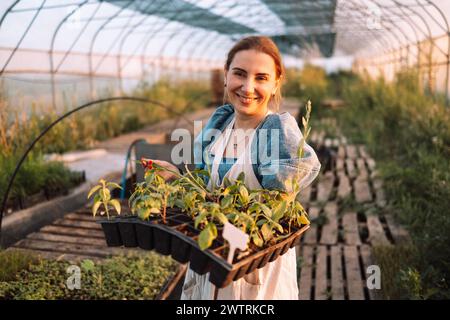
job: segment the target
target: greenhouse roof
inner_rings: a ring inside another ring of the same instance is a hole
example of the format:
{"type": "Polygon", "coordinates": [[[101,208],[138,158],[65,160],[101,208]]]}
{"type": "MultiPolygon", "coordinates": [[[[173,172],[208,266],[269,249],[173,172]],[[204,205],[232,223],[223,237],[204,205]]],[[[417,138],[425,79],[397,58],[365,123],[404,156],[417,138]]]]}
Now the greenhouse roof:
{"type": "MultiPolygon", "coordinates": [[[[272,36],[283,52],[299,56],[302,49],[308,49],[316,44],[323,56],[330,57],[333,53],[335,38],[335,33],[317,34],[310,28],[316,28],[316,31],[331,30],[333,24],[336,5],[336,0],[298,0],[294,1],[262,0],[259,5],[265,5],[285,26],[284,30],[272,36]],[[308,32],[305,36],[299,35],[299,31],[308,32]]],[[[240,23],[236,22],[229,18],[214,13],[208,10],[216,5],[214,1],[209,8],[203,8],[183,0],[176,0],[168,1],[164,0],[146,1],[112,0],[105,1],[125,9],[137,11],[142,14],[149,15],[156,15],[171,21],[176,21],[194,27],[211,30],[223,34],[239,37],[239,35],[256,34],[257,30],[240,23]]],[[[245,7],[244,3],[236,2],[234,8],[245,7]]],[[[251,13],[250,6],[246,11],[251,13]]],[[[230,5],[230,10],[234,5],[230,5]]],[[[270,23],[270,19],[266,22],[270,23]]]]}
{"type": "Polygon", "coordinates": [[[166,19],[183,23],[195,27],[217,31],[218,32],[226,35],[252,33],[256,32],[255,30],[235,22],[225,17],[213,13],[207,10],[185,1],[181,0],[173,0],[169,1],[165,0],[144,1],[114,0],[105,0],[117,6],[131,10],[135,10],[143,14],[150,15],[156,15],[166,19]]]}

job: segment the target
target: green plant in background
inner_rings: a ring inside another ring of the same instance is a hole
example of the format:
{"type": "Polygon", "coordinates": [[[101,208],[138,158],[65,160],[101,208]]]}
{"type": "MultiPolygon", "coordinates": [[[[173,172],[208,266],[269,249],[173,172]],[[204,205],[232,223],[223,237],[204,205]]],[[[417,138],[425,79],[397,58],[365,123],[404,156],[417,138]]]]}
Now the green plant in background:
{"type": "MultiPolygon", "coordinates": [[[[61,261],[44,260],[32,255],[32,263],[13,263],[16,267],[8,273],[8,277],[0,278],[0,299],[8,299],[59,300],[63,299],[80,300],[112,299],[117,300],[155,299],[170,276],[174,275],[178,264],[168,257],[161,256],[149,251],[148,253],[130,254],[126,256],[116,256],[97,263],[90,260],[85,260],[79,263],[81,270],[81,288],[76,290],[68,290],[66,283],[68,276],[67,269],[72,263],[61,261]]],[[[19,253],[8,253],[9,256],[17,256],[19,253]]],[[[0,265],[5,265],[0,258],[0,265]]],[[[16,259],[8,259],[11,261],[16,259]]]]}
{"type": "Polygon", "coordinates": [[[312,101],[316,107],[315,110],[319,115],[322,111],[322,101],[328,96],[328,80],[324,69],[310,64],[305,64],[301,70],[289,69],[286,72],[286,79],[287,81],[283,90],[286,96],[294,97],[300,100],[302,104],[306,104],[308,101],[312,101]]]}
{"type": "Polygon", "coordinates": [[[36,256],[29,252],[20,250],[0,250],[0,282],[13,281],[17,273],[22,270],[28,270],[31,265],[36,263],[39,260],[36,256]]]}

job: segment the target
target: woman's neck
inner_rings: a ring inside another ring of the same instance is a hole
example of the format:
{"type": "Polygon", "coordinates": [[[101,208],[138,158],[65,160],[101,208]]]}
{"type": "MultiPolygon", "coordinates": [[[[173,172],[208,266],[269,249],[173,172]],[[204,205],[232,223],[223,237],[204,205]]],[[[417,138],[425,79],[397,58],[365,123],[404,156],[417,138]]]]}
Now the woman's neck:
{"type": "Polygon", "coordinates": [[[244,115],[236,113],[235,117],[236,119],[235,120],[234,129],[244,129],[242,130],[254,129],[258,126],[261,121],[265,118],[266,114],[250,115],[252,116],[244,115]]]}

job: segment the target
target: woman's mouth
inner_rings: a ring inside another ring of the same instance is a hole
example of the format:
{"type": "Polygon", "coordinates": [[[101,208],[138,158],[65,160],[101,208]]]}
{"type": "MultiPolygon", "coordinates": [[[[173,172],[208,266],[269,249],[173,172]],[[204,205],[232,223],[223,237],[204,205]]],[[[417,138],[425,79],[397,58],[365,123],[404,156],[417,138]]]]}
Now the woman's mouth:
{"type": "Polygon", "coordinates": [[[237,97],[238,97],[240,102],[244,104],[251,104],[253,101],[258,100],[258,97],[247,96],[238,94],[239,93],[235,93],[237,97]]]}

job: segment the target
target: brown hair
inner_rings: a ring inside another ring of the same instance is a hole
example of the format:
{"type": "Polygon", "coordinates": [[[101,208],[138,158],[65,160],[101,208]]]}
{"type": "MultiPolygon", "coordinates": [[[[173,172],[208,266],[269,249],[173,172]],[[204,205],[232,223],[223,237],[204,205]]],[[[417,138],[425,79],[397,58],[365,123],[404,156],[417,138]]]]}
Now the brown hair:
{"type": "MultiPolygon", "coordinates": [[[[281,78],[285,72],[280,52],[273,40],[268,37],[264,36],[251,36],[242,39],[235,44],[231,49],[228,54],[226,62],[224,68],[228,71],[231,64],[237,52],[247,50],[255,50],[266,54],[272,57],[274,61],[276,68],[276,77],[279,82],[279,86],[274,96],[270,98],[269,105],[274,111],[278,111],[282,99],[281,92],[281,78]]],[[[226,90],[224,96],[224,102],[226,98],[226,90]]]]}

